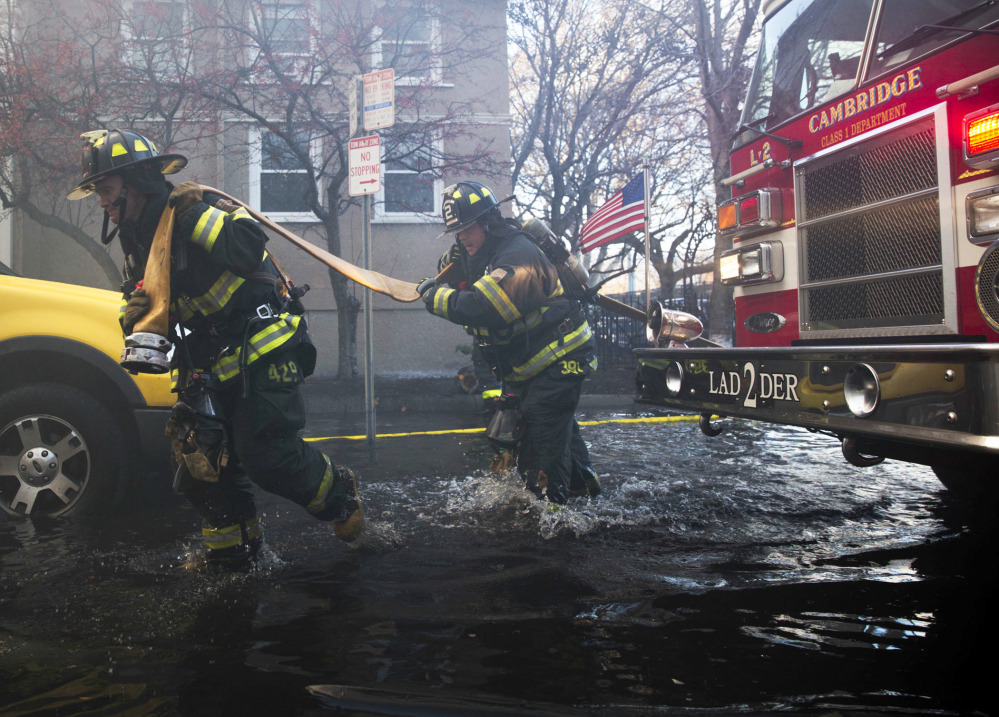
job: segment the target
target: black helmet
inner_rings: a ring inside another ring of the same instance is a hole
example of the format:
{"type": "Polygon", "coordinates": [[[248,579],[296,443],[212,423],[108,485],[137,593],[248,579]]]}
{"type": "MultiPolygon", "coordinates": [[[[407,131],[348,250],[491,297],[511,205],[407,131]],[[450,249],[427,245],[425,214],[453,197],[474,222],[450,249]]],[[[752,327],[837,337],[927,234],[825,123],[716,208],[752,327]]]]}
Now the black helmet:
{"type": "Polygon", "coordinates": [[[501,202],[497,201],[491,190],[486,186],[478,182],[464,181],[450,186],[444,190],[442,206],[442,215],[445,225],[445,230],[442,234],[453,234],[467,227],[480,218],[489,211],[498,207],[501,202]]]}
{"type": "Polygon", "coordinates": [[[188,160],[183,155],[177,154],[160,155],[152,141],[144,136],[132,131],[112,129],[86,132],[80,136],[86,143],[83,149],[82,162],[82,173],[83,179],[66,197],[71,200],[80,199],[89,195],[94,191],[96,182],[113,174],[132,169],[144,169],[157,170],[163,175],[176,173],[186,166],[188,160]]]}

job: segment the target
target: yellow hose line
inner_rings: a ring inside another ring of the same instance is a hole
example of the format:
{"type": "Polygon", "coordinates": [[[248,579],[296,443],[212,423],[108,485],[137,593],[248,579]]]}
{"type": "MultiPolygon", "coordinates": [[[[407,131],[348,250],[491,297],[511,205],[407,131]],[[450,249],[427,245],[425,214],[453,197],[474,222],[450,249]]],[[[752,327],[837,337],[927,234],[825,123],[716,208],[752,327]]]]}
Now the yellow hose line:
{"type": "MultiPolygon", "coordinates": [[[[699,420],[699,416],[685,415],[681,416],[650,417],[640,418],[612,419],[593,421],[581,421],[578,425],[589,426],[616,423],[630,424],[637,423],[670,423],[687,422],[699,420]]],[[[387,438],[459,434],[469,434],[484,433],[486,428],[473,428],[469,429],[453,429],[398,433],[376,434],[375,438],[387,438]]],[[[332,440],[365,440],[367,435],[353,435],[349,436],[305,437],[304,441],[313,442],[332,440]]],[[[719,416],[712,416],[712,420],[717,419],[719,416]]]]}

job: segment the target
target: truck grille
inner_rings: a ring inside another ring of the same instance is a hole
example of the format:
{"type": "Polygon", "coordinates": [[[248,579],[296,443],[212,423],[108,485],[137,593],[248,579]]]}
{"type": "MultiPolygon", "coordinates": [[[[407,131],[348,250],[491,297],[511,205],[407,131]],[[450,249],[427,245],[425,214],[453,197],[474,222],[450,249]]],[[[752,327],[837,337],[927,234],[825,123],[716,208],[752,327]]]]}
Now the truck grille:
{"type": "Polygon", "coordinates": [[[897,334],[901,328],[943,324],[944,316],[944,292],[942,270],[939,184],[936,156],[936,129],[932,115],[796,168],[798,204],[798,225],[801,268],[801,333],[821,331],[847,335],[863,330],[867,336],[881,329],[897,334]]]}

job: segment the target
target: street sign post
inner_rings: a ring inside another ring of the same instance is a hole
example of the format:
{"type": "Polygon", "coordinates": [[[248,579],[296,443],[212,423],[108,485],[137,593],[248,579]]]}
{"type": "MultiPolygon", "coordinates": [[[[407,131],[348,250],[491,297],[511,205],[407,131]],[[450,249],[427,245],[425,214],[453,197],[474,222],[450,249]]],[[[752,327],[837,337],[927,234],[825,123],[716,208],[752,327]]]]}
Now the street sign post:
{"type": "Polygon", "coordinates": [[[379,193],[381,185],[380,137],[375,135],[349,139],[348,148],[348,165],[349,171],[348,186],[349,196],[360,196],[379,193]]]}
{"type": "MultiPolygon", "coordinates": [[[[370,224],[370,214],[371,196],[379,192],[381,188],[380,136],[370,135],[351,139],[348,143],[348,190],[350,196],[362,196],[362,214],[364,261],[365,269],[371,269],[370,224]]],[[[365,373],[366,436],[371,461],[376,461],[376,414],[373,381],[373,313],[372,308],[373,292],[366,288],[364,305],[365,345],[364,355],[365,373]]]]}
{"type": "Polygon", "coordinates": [[[348,94],[349,106],[349,137],[353,137],[358,128],[358,97],[359,87],[361,76],[354,76],[350,81],[348,94]]]}
{"type": "Polygon", "coordinates": [[[392,68],[364,74],[362,83],[363,89],[362,101],[363,111],[363,128],[367,131],[388,127],[394,125],[394,71],[392,68]]]}

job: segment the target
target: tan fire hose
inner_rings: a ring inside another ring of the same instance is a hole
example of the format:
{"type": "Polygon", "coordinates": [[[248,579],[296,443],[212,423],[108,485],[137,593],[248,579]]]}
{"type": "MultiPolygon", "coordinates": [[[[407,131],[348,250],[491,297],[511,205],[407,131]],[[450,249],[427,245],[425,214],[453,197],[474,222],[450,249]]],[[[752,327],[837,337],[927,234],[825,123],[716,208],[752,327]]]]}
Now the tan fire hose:
{"type": "Polygon", "coordinates": [[[399,302],[412,302],[421,298],[416,290],[417,284],[403,281],[371,270],[359,267],[303,239],[247,205],[243,202],[217,189],[202,184],[202,192],[216,194],[244,209],[256,220],[323,263],[349,279],[378,293],[384,294],[399,302]]]}
{"type": "Polygon", "coordinates": [[[171,243],[174,220],[174,209],[168,206],[161,215],[150,249],[141,286],[150,300],[150,310],[136,322],[132,333],[125,338],[125,347],[121,355],[120,365],[134,373],[166,373],[169,369],[169,353],[173,345],[168,341],[171,267],[171,243]]]}
{"type": "Polygon", "coordinates": [[[169,317],[171,266],[171,244],[174,221],[174,209],[168,206],[161,215],[151,246],[144,272],[142,287],[150,299],[151,305],[149,312],[137,321],[134,328],[134,332],[148,332],[167,337],[169,330],[169,317]]]}

